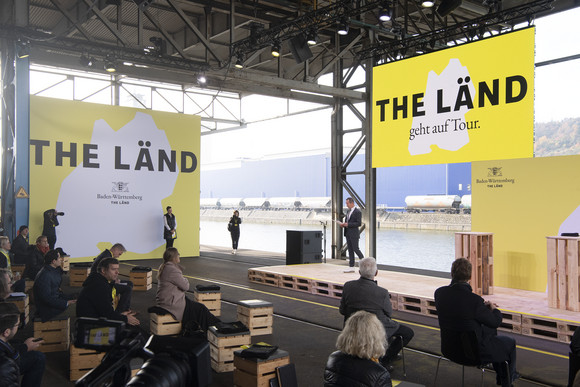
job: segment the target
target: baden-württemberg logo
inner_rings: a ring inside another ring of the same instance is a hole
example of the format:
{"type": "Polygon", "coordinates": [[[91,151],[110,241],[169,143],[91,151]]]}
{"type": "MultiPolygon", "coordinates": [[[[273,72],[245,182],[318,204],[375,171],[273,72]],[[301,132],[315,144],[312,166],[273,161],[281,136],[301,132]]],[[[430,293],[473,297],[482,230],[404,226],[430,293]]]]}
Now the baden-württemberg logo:
{"type": "Polygon", "coordinates": [[[503,167],[494,166],[496,167],[488,167],[487,178],[476,179],[476,184],[486,184],[487,188],[502,188],[507,183],[514,184],[516,179],[505,177],[504,178],[503,167]]]}
{"type": "Polygon", "coordinates": [[[112,192],[129,192],[128,185],[130,183],[126,182],[112,182],[113,185],[111,193],[112,192]]]}
{"type": "Polygon", "coordinates": [[[488,168],[488,177],[498,177],[503,176],[502,171],[502,167],[490,167],[492,168],[488,168]]]}

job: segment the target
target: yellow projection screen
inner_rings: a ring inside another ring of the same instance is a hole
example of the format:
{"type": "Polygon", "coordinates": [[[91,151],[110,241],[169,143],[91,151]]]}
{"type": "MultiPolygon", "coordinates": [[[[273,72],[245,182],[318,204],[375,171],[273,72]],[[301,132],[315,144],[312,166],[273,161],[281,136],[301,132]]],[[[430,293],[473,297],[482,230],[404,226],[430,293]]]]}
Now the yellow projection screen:
{"type": "Polygon", "coordinates": [[[71,256],[72,261],[91,261],[99,252],[117,242],[123,243],[127,250],[122,259],[160,258],[165,250],[163,215],[167,206],[171,206],[177,222],[177,238],[174,243],[182,256],[199,256],[199,185],[200,117],[180,114],[38,97],[31,97],[30,160],[30,233],[32,242],[43,232],[43,212],[51,208],[65,214],[58,217],[56,248],[60,247],[71,256]]]}
{"type": "Polygon", "coordinates": [[[381,167],[468,162],[473,161],[533,157],[534,50],[534,27],[420,56],[375,67],[373,71],[373,90],[372,105],[373,143],[372,164],[374,168],[381,167]]]}

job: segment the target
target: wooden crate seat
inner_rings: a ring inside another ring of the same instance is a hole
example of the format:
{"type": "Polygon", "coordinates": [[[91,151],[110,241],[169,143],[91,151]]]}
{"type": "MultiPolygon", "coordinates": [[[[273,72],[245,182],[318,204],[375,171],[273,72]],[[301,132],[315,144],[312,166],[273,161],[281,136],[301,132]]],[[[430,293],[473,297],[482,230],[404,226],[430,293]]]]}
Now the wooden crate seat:
{"type": "Polygon", "coordinates": [[[272,334],[273,328],[273,304],[269,302],[261,300],[242,300],[237,307],[237,319],[249,328],[252,336],[272,334]]]}
{"type": "Polygon", "coordinates": [[[155,313],[150,313],[150,330],[152,334],[160,336],[172,335],[176,335],[180,333],[182,328],[182,324],[181,321],[175,320],[172,315],[168,313],[164,315],[162,315],[155,313]]]}
{"type": "Polygon", "coordinates": [[[43,338],[44,341],[38,350],[42,352],[52,352],[65,351],[69,349],[70,339],[70,317],[64,317],[51,320],[43,323],[40,319],[34,319],[34,338],[43,338]]]}

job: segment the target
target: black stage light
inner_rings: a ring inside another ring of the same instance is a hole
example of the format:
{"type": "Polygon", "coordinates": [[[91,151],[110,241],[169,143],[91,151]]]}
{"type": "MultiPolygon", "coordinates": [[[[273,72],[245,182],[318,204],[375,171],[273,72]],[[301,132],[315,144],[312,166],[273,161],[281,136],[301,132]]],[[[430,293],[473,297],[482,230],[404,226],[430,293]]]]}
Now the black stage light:
{"type": "Polygon", "coordinates": [[[337,31],[338,34],[343,36],[348,34],[349,28],[347,20],[344,17],[340,22],[338,26],[337,31]]]}
{"type": "Polygon", "coordinates": [[[277,57],[281,56],[280,55],[281,48],[280,45],[280,41],[278,40],[274,40],[271,51],[272,56],[277,57]]]}
{"type": "Polygon", "coordinates": [[[30,46],[28,41],[18,40],[16,44],[16,53],[18,58],[21,59],[26,58],[30,56],[30,46]]]}
{"type": "Polygon", "coordinates": [[[315,45],[317,42],[318,37],[317,36],[317,31],[314,29],[310,29],[308,33],[307,34],[307,44],[313,46],[311,45],[315,45]]]}
{"type": "Polygon", "coordinates": [[[239,57],[238,57],[236,62],[235,65],[236,68],[241,69],[244,67],[243,60],[241,56],[239,57]]]}
{"type": "Polygon", "coordinates": [[[116,72],[117,70],[115,63],[111,60],[107,58],[104,64],[104,68],[107,72],[112,73],[116,72]]]}
{"type": "Polygon", "coordinates": [[[391,13],[388,7],[386,6],[384,7],[382,7],[379,13],[379,20],[383,21],[384,22],[391,20],[391,13]]]}
{"type": "Polygon", "coordinates": [[[444,17],[448,15],[452,12],[462,4],[462,0],[442,0],[438,7],[437,8],[436,12],[442,17],[444,17]]]}
{"type": "Polygon", "coordinates": [[[90,59],[87,55],[83,54],[79,59],[79,63],[84,67],[94,67],[95,63],[95,61],[94,57],[90,57],[90,59]]]}

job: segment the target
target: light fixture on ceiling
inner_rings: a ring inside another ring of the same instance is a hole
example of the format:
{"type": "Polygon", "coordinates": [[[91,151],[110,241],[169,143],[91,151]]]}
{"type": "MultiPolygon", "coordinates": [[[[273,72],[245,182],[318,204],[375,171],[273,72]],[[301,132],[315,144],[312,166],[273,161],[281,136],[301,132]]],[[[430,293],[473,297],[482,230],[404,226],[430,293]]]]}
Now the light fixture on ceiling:
{"type": "Polygon", "coordinates": [[[116,66],[114,61],[109,58],[106,58],[104,65],[104,68],[107,72],[112,73],[116,72],[117,70],[116,66]]]}
{"type": "Polygon", "coordinates": [[[452,12],[462,4],[462,0],[442,0],[438,7],[437,6],[436,12],[442,17],[444,17],[448,15],[452,12]]]}
{"type": "Polygon", "coordinates": [[[207,83],[207,79],[205,75],[202,73],[200,73],[197,78],[198,84],[203,85],[205,85],[207,83]]]}
{"type": "Polygon", "coordinates": [[[435,2],[436,1],[424,0],[422,1],[421,2],[421,6],[425,8],[429,8],[434,6],[435,2]]]}
{"type": "Polygon", "coordinates": [[[79,59],[79,63],[84,67],[88,67],[91,68],[95,66],[95,62],[96,62],[94,57],[89,57],[88,55],[84,54],[83,53],[79,59]]]}
{"type": "Polygon", "coordinates": [[[391,13],[389,7],[385,4],[381,9],[379,12],[379,20],[384,21],[382,22],[390,21],[391,19],[391,13]]]}
{"type": "Polygon", "coordinates": [[[280,55],[281,48],[280,45],[280,41],[276,39],[272,44],[271,52],[272,56],[277,57],[281,56],[280,55]]]}
{"type": "Polygon", "coordinates": [[[317,36],[317,31],[314,29],[310,29],[308,33],[307,34],[307,44],[311,46],[315,45],[317,42],[318,37],[317,36]]]}
{"type": "Polygon", "coordinates": [[[19,39],[16,44],[16,54],[19,59],[23,59],[29,57],[30,55],[30,45],[28,41],[21,40],[19,39]]]}
{"type": "Polygon", "coordinates": [[[337,32],[338,34],[343,36],[348,34],[349,28],[346,18],[342,18],[338,25],[337,32]]]}
{"type": "Polygon", "coordinates": [[[236,62],[234,66],[239,69],[242,69],[244,66],[243,56],[240,53],[239,55],[238,53],[236,62]]]}

